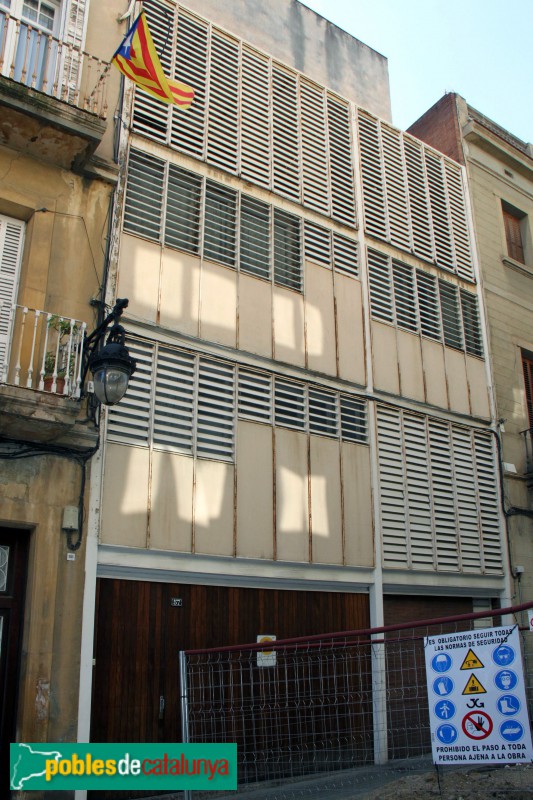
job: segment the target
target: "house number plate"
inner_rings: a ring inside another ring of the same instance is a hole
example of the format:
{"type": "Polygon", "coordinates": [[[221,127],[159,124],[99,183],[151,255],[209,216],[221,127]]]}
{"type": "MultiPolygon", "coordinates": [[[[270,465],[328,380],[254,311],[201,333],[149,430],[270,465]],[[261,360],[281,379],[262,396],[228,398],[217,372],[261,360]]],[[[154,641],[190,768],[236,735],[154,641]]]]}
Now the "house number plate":
{"type": "Polygon", "coordinates": [[[183,602],[182,598],[175,597],[171,597],[171,606],[174,607],[181,607],[183,606],[183,602]]]}

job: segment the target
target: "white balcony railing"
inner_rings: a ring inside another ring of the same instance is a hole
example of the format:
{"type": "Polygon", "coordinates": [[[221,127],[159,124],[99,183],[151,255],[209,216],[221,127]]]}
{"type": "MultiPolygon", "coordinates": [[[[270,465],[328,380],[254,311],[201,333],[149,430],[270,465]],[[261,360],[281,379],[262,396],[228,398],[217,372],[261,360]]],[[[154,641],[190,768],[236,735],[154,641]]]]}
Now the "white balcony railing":
{"type": "Polygon", "coordinates": [[[105,120],[107,113],[106,87],[109,63],[90,55],[76,46],[63,41],[40,29],[15,17],[9,12],[0,10],[0,74],[24,85],[77,107],[91,112],[105,120]]]}
{"type": "Polygon", "coordinates": [[[0,310],[0,383],[76,398],[80,398],[82,371],[82,352],[86,323],[63,316],[18,305],[4,304],[0,310]]]}

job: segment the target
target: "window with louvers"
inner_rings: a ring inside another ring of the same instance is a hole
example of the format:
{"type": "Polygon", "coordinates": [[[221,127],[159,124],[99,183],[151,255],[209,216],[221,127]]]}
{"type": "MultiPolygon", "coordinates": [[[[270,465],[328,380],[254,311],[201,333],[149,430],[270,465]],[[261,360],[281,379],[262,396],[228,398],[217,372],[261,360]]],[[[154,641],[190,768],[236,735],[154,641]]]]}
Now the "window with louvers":
{"type": "Polygon", "coordinates": [[[146,0],[143,5],[165,73],[195,88],[195,100],[185,113],[177,107],[167,107],[136,87],[133,120],[134,130],[283,195],[354,227],[356,223],[354,173],[350,104],[291,69],[282,65],[179,6],[170,6],[160,0],[146,0]]]}
{"type": "Polygon", "coordinates": [[[529,429],[533,429],[533,359],[523,354],[522,357],[522,363],[524,379],[527,413],[529,429]]]}
{"type": "Polygon", "coordinates": [[[167,246],[197,254],[263,279],[274,280],[277,284],[301,292],[303,288],[303,255],[323,265],[353,277],[358,277],[358,242],[338,232],[307,221],[304,226],[302,218],[268,204],[146,153],[132,148],[130,152],[123,225],[125,231],[163,243],[167,246]],[[200,235],[202,214],[204,235],[200,235]]]}
{"type": "Polygon", "coordinates": [[[371,314],[374,319],[394,324],[401,328],[444,342],[447,346],[463,350],[474,356],[483,357],[483,347],[477,296],[449,282],[414,268],[368,247],[368,266],[371,314]]]}
{"type": "Polygon", "coordinates": [[[489,432],[469,428],[395,408],[379,405],[378,410],[378,441],[380,504],[385,566],[489,574],[501,574],[502,560],[496,456],[492,437],[489,432]]]}
{"type": "Polygon", "coordinates": [[[367,444],[367,405],[365,399],[343,394],[275,376],[239,367],[238,386],[238,415],[242,419],[289,428],[332,438],[340,438],[344,441],[363,444],[367,444]]]}
{"type": "Polygon", "coordinates": [[[441,267],[455,272],[463,278],[474,282],[472,257],[464,194],[463,174],[460,166],[414,139],[367,113],[359,110],[358,122],[365,228],[369,234],[435,263],[441,267]]]}
{"type": "Polygon", "coordinates": [[[142,446],[151,445],[156,449],[178,452],[217,460],[232,461],[234,456],[235,367],[224,362],[151,342],[129,339],[128,348],[137,361],[137,368],[130,381],[127,395],[120,404],[109,409],[108,436],[111,441],[142,446]]]}

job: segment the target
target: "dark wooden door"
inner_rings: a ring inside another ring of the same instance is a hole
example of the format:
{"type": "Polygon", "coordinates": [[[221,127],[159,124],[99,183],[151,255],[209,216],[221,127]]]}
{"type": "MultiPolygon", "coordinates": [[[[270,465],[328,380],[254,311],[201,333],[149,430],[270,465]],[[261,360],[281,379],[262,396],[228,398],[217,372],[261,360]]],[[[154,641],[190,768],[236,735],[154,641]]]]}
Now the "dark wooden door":
{"type": "Polygon", "coordinates": [[[27,564],[27,551],[28,535],[26,531],[4,528],[0,528],[0,772],[6,796],[9,790],[7,781],[9,774],[9,743],[15,740],[15,728],[20,666],[20,657],[27,564]]]}

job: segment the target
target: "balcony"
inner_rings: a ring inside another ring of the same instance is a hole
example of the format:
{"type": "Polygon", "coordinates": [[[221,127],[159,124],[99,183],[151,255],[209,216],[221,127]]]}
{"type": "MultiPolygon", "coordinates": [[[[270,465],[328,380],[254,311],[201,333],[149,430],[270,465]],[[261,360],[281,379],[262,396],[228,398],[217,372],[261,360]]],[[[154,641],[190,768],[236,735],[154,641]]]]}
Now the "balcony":
{"type": "Polygon", "coordinates": [[[0,104],[5,130],[0,132],[0,142],[4,139],[8,146],[21,151],[27,151],[67,168],[83,167],[100,142],[106,127],[108,63],[92,56],[79,47],[0,9],[0,104]]]}
{"type": "Polygon", "coordinates": [[[94,431],[80,423],[80,406],[82,371],[82,349],[87,323],[72,318],[18,305],[4,305],[0,310],[0,435],[8,438],[39,442],[54,441],[81,447],[94,445],[94,431]]]}

